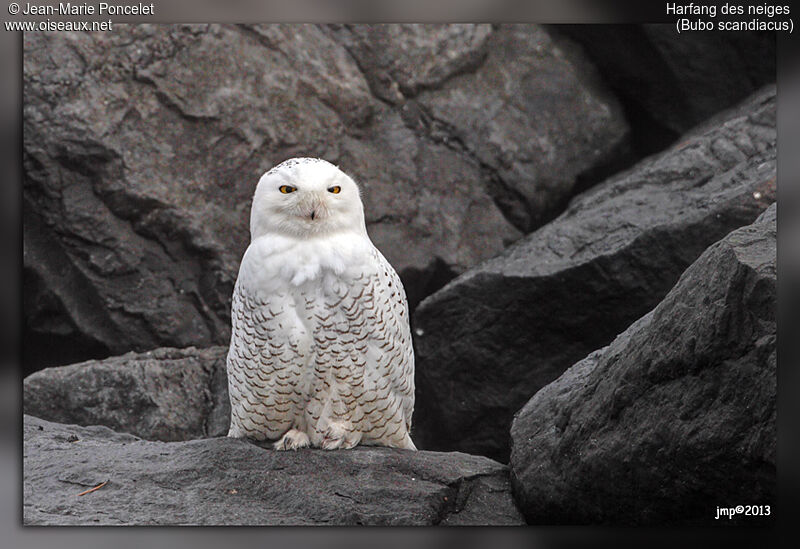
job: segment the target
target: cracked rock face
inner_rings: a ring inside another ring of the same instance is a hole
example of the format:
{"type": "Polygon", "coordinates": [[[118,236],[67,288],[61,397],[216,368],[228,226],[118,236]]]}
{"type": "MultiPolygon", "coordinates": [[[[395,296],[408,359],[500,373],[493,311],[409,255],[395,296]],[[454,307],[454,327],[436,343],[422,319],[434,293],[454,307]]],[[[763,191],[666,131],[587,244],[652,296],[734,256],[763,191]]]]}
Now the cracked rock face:
{"type": "Polygon", "coordinates": [[[417,401],[414,420],[424,438],[418,439],[418,447],[429,449],[453,449],[508,460],[508,431],[513,414],[538,391],[587,354],[603,346],[658,303],[705,248],[734,229],[751,222],[775,200],[775,88],[771,85],[735,108],[685,136],[678,144],[576,197],[560,217],[520,241],[499,256],[473,268],[424,301],[415,313],[417,376],[417,401]]]}
{"type": "Polygon", "coordinates": [[[27,525],[481,525],[516,525],[524,522],[511,497],[507,468],[487,458],[454,453],[447,454],[364,447],[334,452],[307,449],[294,452],[275,452],[244,441],[225,437],[184,442],[149,442],[102,427],[84,427],[56,424],[25,415],[24,428],[23,522],[27,525]],[[102,488],[82,496],[76,495],[107,481],[102,488]]]}
{"type": "Polygon", "coordinates": [[[115,430],[151,440],[174,441],[228,434],[230,411],[225,364],[227,347],[218,346],[205,349],[178,349],[162,348],[140,354],[130,353],[117,357],[60,367],[47,368],[30,375],[23,382],[23,412],[46,420],[69,424],[87,425],[103,425],[115,430]]]}
{"type": "Polygon", "coordinates": [[[772,522],[773,516],[716,517],[716,506],[774,505],[776,490],[777,391],[776,372],[776,206],[772,205],[754,224],[734,231],[710,247],[686,271],[664,300],[607,346],[589,355],[539,392],[518,413],[512,427],[511,478],[518,501],[529,522],[548,524],[633,524],[754,525],[772,522]]]}
{"type": "Polygon", "coordinates": [[[486,60],[477,70],[456,76],[444,84],[440,90],[422,93],[418,100],[430,117],[449,130],[456,140],[490,170],[495,179],[490,190],[509,218],[526,233],[551,219],[570,196],[580,176],[618,159],[627,149],[628,126],[618,102],[601,81],[595,69],[575,45],[542,27],[534,25],[501,25],[486,42],[486,60]]]}
{"type": "Polygon", "coordinates": [[[523,231],[528,232],[550,218],[570,195],[580,175],[620,158],[627,149],[628,126],[617,100],[610,94],[582,52],[574,44],[539,25],[403,25],[347,26],[335,34],[348,48],[363,69],[376,95],[401,106],[407,124],[477,160],[484,172],[488,190],[507,218],[523,231]]]}
{"type": "Polygon", "coordinates": [[[228,341],[230,298],[241,255],[247,244],[250,200],[259,176],[272,166],[291,156],[319,156],[336,163],[362,185],[369,233],[403,278],[411,307],[459,273],[499,252],[570,194],[576,175],[613,155],[628,131],[620,110],[592,75],[582,55],[537,27],[492,27],[487,25],[346,27],[305,25],[121,25],[111,34],[28,33],[24,38],[24,275],[28,372],[43,366],[160,347],[210,346],[228,341]]]}
{"type": "Polygon", "coordinates": [[[438,88],[448,79],[460,73],[476,70],[487,56],[487,42],[494,32],[490,24],[412,24],[352,25],[330,25],[327,30],[344,45],[358,63],[376,97],[392,103],[401,103],[424,89],[438,88]]]}

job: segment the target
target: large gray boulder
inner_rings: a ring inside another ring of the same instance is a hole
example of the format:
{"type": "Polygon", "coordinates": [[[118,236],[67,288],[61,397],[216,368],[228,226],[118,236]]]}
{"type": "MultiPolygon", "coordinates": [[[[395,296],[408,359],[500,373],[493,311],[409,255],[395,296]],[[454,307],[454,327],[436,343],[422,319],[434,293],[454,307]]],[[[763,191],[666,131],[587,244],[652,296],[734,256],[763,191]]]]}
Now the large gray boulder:
{"type": "Polygon", "coordinates": [[[378,25],[374,26],[349,26],[336,30],[335,37],[344,43],[362,68],[376,95],[401,107],[401,113],[409,127],[435,141],[440,141],[478,161],[485,174],[485,186],[507,217],[521,230],[528,232],[554,216],[570,196],[580,178],[624,157],[628,146],[628,126],[621,107],[577,45],[540,25],[378,25]]]}
{"type": "Polygon", "coordinates": [[[98,39],[89,34],[33,33],[24,38],[25,63],[24,160],[26,320],[33,348],[62,343],[49,360],[73,359],[68,344],[81,345],[95,355],[171,346],[224,344],[229,336],[229,302],[241,255],[247,245],[250,198],[260,175],[277,162],[294,155],[316,155],[335,161],[365,185],[370,228],[377,242],[400,271],[445,263],[448,276],[500,249],[519,235],[482,190],[478,167],[439,146],[430,154],[444,165],[453,164],[452,175],[466,188],[452,199],[457,215],[438,218],[418,209],[422,201],[412,189],[402,187],[408,180],[427,181],[430,196],[424,208],[435,208],[451,180],[419,176],[413,158],[423,146],[387,108],[372,97],[361,72],[345,50],[315,26],[124,26],[98,39]],[[468,224],[470,206],[482,211],[476,243],[452,237],[468,224]],[[401,225],[431,238],[385,237],[393,232],[382,227],[401,225]],[[394,140],[394,147],[374,156],[376,132],[385,141],[394,140]]]}
{"type": "Polygon", "coordinates": [[[606,347],[590,355],[538,392],[522,409],[513,421],[511,463],[516,498],[529,521],[543,524],[570,523],[744,525],[771,523],[775,514],[777,425],[776,340],[776,205],[772,206],[753,224],[733,232],[711,247],[687,270],[663,301],[606,347]],[[718,516],[717,507],[758,506],[756,515],[718,516]],[[760,514],[766,505],[772,506],[769,516],[760,514]]]}
{"type": "Polygon", "coordinates": [[[115,430],[151,440],[175,441],[226,435],[229,427],[230,411],[225,363],[228,347],[217,346],[205,349],[182,349],[162,348],[138,354],[131,353],[102,360],[94,360],[72,365],[47,368],[30,375],[23,380],[23,412],[53,422],[83,425],[103,425],[115,430]]]}
{"type": "Polygon", "coordinates": [[[404,279],[411,307],[462,271],[500,252],[529,226],[533,215],[553,215],[580,172],[612,157],[628,130],[620,110],[578,52],[552,40],[540,27],[438,26],[321,27],[313,25],[120,25],[110,34],[27,33],[23,38],[24,65],[23,216],[26,369],[161,347],[204,347],[228,342],[230,297],[240,258],[248,242],[248,212],[254,186],[262,173],[288,156],[317,155],[336,163],[363,185],[369,233],[404,279]],[[373,81],[388,63],[390,75],[413,99],[387,102],[373,81]],[[367,64],[359,45],[365,44],[385,57],[367,64]],[[382,32],[403,47],[383,49],[382,32]],[[480,149],[479,134],[488,134],[489,149],[480,149]],[[550,82],[558,86],[557,93],[539,90],[550,82]],[[550,174],[564,173],[557,182],[550,174]]]}
{"type": "Polygon", "coordinates": [[[149,442],[102,427],[82,427],[52,423],[30,416],[24,416],[23,519],[24,525],[511,525],[524,523],[511,497],[507,467],[486,458],[455,453],[447,454],[364,447],[333,452],[306,449],[293,452],[277,452],[243,441],[224,437],[183,442],[149,442]],[[84,495],[78,494],[106,482],[102,488],[84,495]]]}
{"type": "Polygon", "coordinates": [[[109,35],[30,33],[24,36],[24,254],[26,370],[160,347],[208,346],[227,343],[230,297],[240,258],[248,242],[248,211],[255,184],[264,171],[292,155],[320,156],[337,164],[362,184],[369,233],[404,279],[411,308],[456,275],[498,253],[541,217],[555,215],[580,174],[616,156],[628,133],[622,112],[579,53],[536,26],[493,28],[487,25],[393,25],[333,27],[310,25],[120,25],[109,35]],[[384,73],[402,98],[392,101],[378,82],[384,73]]]}
{"type": "Polygon", "coordinates": [[[775,89],[773,85],[755,95],[739,107],[691,133],[666,152],[649,158],[574,199],[560,217],[528,236],[497,257],[461,275],[422,303],[414,316],[418,390],[415,424],[419,429],[418,446],[428,449],[452,449],[486,455],[504,462],[508,457],[508,431],[512,416],[531,396],[589,353],[605,345],[663,299],[685,269],[710,245],[732,230],[752,222],[775,198],[775,89]]]}

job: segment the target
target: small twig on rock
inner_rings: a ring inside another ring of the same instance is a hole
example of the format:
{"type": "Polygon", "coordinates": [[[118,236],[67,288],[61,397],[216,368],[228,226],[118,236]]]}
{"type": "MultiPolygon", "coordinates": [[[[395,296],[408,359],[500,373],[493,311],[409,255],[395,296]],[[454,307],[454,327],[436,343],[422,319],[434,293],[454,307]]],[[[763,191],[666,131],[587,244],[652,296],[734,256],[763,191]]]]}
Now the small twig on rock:
{"type": "Polygon", "coordinates": [[[108,480],[92,488],[86,490],[76,495],[78,496],[82,496],[88,494],[97,490],[101,488],[107,484],[108,480]]]}

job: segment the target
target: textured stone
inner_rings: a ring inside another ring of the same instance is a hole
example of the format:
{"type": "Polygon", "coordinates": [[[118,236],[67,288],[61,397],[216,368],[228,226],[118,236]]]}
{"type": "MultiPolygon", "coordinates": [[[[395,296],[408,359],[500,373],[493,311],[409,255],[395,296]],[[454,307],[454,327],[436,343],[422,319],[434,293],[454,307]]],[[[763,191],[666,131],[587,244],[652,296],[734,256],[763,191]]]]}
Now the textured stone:
{"type": "Polygon", "coordinates": [[[508,430],[513,414],[537,391],[587,354],[603,346],[658,303],[704,249],[735,228],[752,222],[775,198],[775,89],[772,85],[709,125],[695,130],[666,152],[649,158],[575,198],[560,217],[512,246],[504,253],[463,274],[421,304],[415,316],[418,397],[415,418],[418,446],[427,449],[452,449],[486,455],[504,462],[508,457],[508,430]]]}
{"type": "Polygon", "coordinates": [[[27,372],[48,365],[160,347],[206,346],[228,342],[230,296],[241,256],[249,239],[249,205],[257,180],[265,170],[290,156],[320,156],[337,164],[363,185],[370,234],[407,283],[412,306],[453,276],[496,253],[520,236],[485,189],[484,174],[477,160],[409,130],[398,110],[374,98],[357,64],[329,32],[314,25],[119,25],[113,33],[34,33],[24,36],[24,263],[27,372]]]}
{"type": "Polygon", "coordinates": [[[457,74],[476,69],[487,55],[487,39],[492,35],[492,27],[488,24],[407,24],[364,25],[331,25],[329,29],[333,36],[344,45],[357,61],[375,95],[383,100],[401,104],[406,98],[415,96],[419,91],[440,86],[443,82],[457,74]]]}
{"type": "Polygon", "coordinates": [[[776,205],[772,206],[752,225],[738,229],[707,249],[684,274],[661,303],[604,348],[589,355],[541,390],[522,408],[513,421],[511,462],[513,484],[517,500],[530,522],[546,524],[566,523],[754,525],[773,521],[776,489],[777,393],[776,370],[776,205]],[[772,505],[773,515],[717,518],[717,507],[734,507],[738,505],[772,505]]]}
{"type": "Polygon", "coordinates": [[[225,437],[184,442],[149,442],[102,427],[79,427],[52,423],[30,416],[24,416],[23,523],[29,525],[511,525],[524,523],[511,497],[507,467],[486,458],[455,453],[448,454],[361,447],[352,450],[330,451],[305,449],[293,452],[276,452],[248,442],[225,437]],[[104,487],[82,496],[77,494],[107,481],[104,487]]]}
{"type": "Polygon", "coordinates": [[[228,347],[213,347],[206,349],[180,349],[163,348],[139,354],[131,353],[116,357],[66,366],[48,368],[29,375],[23,382],[23,412],[50,421],[82,425],[104,425],[114,430],[153,440],[172,441],[227,434],[230,414],[225,362],[228,347]]]}
{"type": "Polygon", "coordinates": [[[537,26],[441,25],[318,26],[314,25],[121,25],[112,33],[33,33],[24,37],[24,254],[26,373],[44,366],[156,348],[221,345],[228,340],[230,296],[240,257],[248,241],[248,212],[254,186],[262,173],[287,157],[305,155],[330,159],[362,184],[369,234],[402,276],[412,310],[419,301],[468,268],[500,252],[525,231],[558,213],[579,179],[615,161],[626,142],[627,126],[619,108],[576,46],[537,26]]]}
{"type": "Polygon", "coordinates": [[[404,284],[411,311],[425,297],[468,268],[498,253],[522,235],[502,214],[490,195],[483,188],[483,174],[478,163],[440,143],[434,143],[420,137],[404,124],[400,114],[386,109],[358,140],[345,136],[340,145],[339,167],[352,166],[356,179],[364,188],[362,195],[370,237],[398,272],[404,284]]]}
{"type": "Polygon", "coordinates": [[[367,74],[385,75],[384,66],[390,65],[389,75],[403,93],[401,111],[408,126],[475,158],[486,172],[488,190],[504,213],[521,231],[528,231],[553,217],[569,197],[579,178],[619,159],[626,150],[628,127],[619,104],[609,92],[583,54],[574,44],[537,25],[501,25],[490,33],[485,27],[474,28],[469,32],[458,28],[429,33],[427,41],[412,40],[421,33],[380,26],[370,29],[369,44],[387,43],[387,49],[377,51],[356,47],[351,49],[367,74]],[[408,75],[415,74],[418,66],[423,67],[419,77],[425,80],[430,72],[448,75],[430,90],[409,80],[408,75]],[[439,71],[428,71],[432,59],[450,58],[439,71]]]}

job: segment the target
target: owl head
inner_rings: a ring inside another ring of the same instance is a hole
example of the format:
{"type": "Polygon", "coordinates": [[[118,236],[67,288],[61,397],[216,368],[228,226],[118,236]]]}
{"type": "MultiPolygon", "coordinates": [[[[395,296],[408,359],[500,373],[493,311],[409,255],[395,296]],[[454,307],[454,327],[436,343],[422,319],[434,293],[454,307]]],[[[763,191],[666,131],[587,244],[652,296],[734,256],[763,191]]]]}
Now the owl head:
{"type": "Polygon", "coordinates": [[[265,234],[274,234],[299,238],[309,238],[346,231],[351,231],[366,235],[364,213],[358,186],[352,179],[332,164],[322,159],[310,158],[294,158],[285,161],[271,169],[262,176],[255,191],[251,212],[251,238],[255,239],[265,234]]]}

